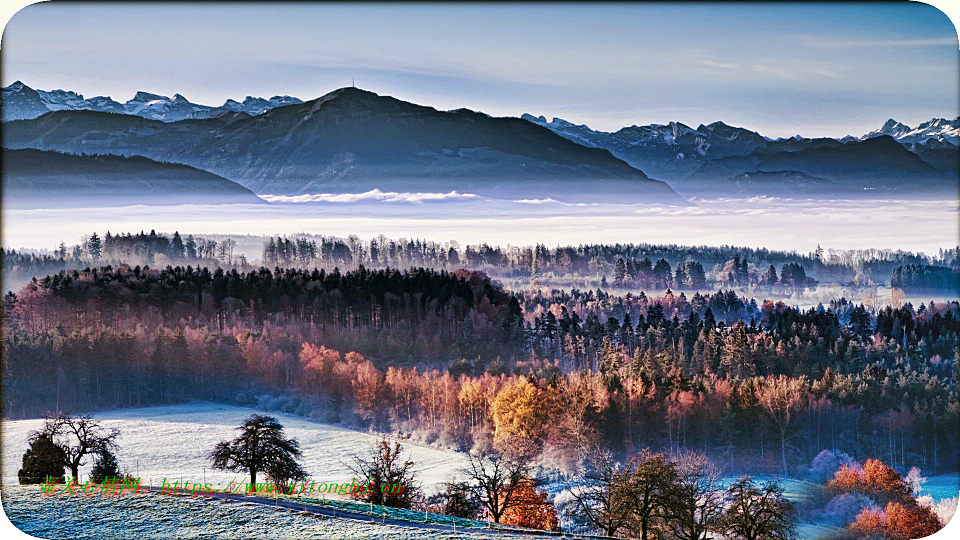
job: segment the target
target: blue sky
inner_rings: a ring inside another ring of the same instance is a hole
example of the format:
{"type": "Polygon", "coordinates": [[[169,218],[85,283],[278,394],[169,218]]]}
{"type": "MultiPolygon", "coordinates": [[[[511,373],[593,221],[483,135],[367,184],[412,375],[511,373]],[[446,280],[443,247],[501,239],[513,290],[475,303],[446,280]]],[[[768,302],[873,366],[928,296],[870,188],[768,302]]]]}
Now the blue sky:
{"type": "Polygon", "coordinates": [[[355,80],[362,88],[443,109],[465,107],[500,116],[546,115],[609,130],[627,125],[679,121],[695,126],[719,120],[757,130],[768,136],[840,136],[873,130],[891,116],[912,126],[933,117],[957,117],[960,56],[956,30],[944,14],[924,4],[653,4],[463,5],[131,4],[36,4],[19,12],[7,25],[2,40],[3,86],[17,80],[39,89],[61,88],[127,101],[138,89],[172,96],[178,92],[195,102],[218,106],[228,98],[287,94],[309,100],[355,80]]]}

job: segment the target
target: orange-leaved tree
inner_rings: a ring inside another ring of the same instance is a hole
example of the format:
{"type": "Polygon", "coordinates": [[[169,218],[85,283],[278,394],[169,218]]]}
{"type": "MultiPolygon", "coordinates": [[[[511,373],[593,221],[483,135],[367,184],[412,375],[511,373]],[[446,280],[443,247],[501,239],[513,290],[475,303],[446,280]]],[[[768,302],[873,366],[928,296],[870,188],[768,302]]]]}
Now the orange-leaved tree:
{"type": "Polygon", "coordinates": [[[555,508],[548,498],[546,493],[538,489],[532,481],[527,480],[520,485],[514,493],[515,503],[507,508],[501,520],[501,524],[553,531],[560,531],[558,516],[555,508]]]}
{"type": "Polygon", "coordinates": [[[843,465],[835,474],[834,478],[827,483],[827,488],[837,492],[860,493],[872,497],[879,503],[896,502],[910,506],[916,504],[910,489],[903,480],[900,474],[879,460],[875,459],[868,459],[862,468],[856,465],[843,465]]]}
{"type": "Polygon", "coordinates": [[[898,502],[889,502],[882,511],[864,509],[849,527],[853,531],[860,535],[871,537],[879,537],[891,540],[909,540],[926,537],[939,531],[943,527],[939,519],[930,508],[917,504],[911,506],[902,504],[898,502]]]}

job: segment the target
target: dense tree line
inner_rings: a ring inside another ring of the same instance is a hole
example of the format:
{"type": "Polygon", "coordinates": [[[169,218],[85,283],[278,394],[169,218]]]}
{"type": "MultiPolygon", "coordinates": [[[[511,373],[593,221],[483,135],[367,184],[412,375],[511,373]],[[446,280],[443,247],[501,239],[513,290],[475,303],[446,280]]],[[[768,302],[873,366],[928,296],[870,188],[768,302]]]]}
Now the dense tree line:
{"type": "MultiPolygon", "coordinates": [[[[453,241],[444,244],[418,239],[392,239],[382,236],[366,241],[352,235],[346,238],[318,236],[275,237],[263,242],[260,258],[252,261],[237,250],[237,240],[227,237],[216,240],[193,235],[159,234],[152,230],[148,233],[92,234],[82,237],[80,243],[69,248],[63,242],[52,254],[28,254],[5,249],[3,268],[7,278],[38,277],[58,271],[97,265],[189,265],[250,271],[254,262],[266,267],[339,270],[428,267],[448,270],[467,269],[483,271],[494,277],[526,284],[568,286],[572,279],[603,287],[697,290],[719,287],[804,289],[820,282],[856,287],[888,283],[897,267],[936,265],[956,270],[960,264],[960,248],[941,251],[935,256],[888,250],[818,250],[809,254],[732,246],[692,246],[637,244],[588,244],[550,248],[544,245],[503,247],[486,244],[462,246],[453,241]]],[[[957,290],[956,279],[947,280],[940,290],[957,290]]]]}
{"type": "Polygon", "coordinates": [[[915,264],[899,266],[894,269],[891,278],[891,286],[908,290],[944,290],[955,291],[960,290],[960,269],[940,266],[915,264]]]}

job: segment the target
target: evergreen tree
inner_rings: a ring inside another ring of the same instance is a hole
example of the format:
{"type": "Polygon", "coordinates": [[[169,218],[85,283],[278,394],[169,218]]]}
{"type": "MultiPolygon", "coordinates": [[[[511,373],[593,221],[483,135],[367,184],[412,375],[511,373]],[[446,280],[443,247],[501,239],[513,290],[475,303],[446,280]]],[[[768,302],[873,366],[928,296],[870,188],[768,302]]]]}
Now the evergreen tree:
{"type": "Polygon", "coordinates": [[[181,237],[179,233],[175,231],[172,241],[170,242],[169,255],[171,258],[178,259],[183,259],[185,255],[185,249],[184,244],[181,237]]]}
{"type": "Polygon", "coordinates": [[[192,234],[188,236],[184,245],[185,251],[185,255],[188,260],[194,260],[198,258],[197,253],[197,244],[192,234]]]}
{"type": "Polygon", "coordinates": [[[93,261],[96,262],[101,258],[102,252],[102,244],[100,239],[96,232],[93,232],[87,243],[87,251],[93,261]]]}
{"type": "Polygon", "coordinates": [[[771,264],[768,269],[766,273],[764,274],[763,283],[767,285],[774,285],[778,283],[778,279],[775,267],[771,264]]]}
{"type": "Polygon", "coordinates": [[[39,433],[30,438],[29,447],[22,457],[22,467],[18,472],[18,479],[20,484],[37,484],[52,481],[59,483],[65,482],[66,454],[62,448],[55,443],[51,435],[44,433],[39,433]]]}
{"type": "Polygon", "coordinates": [[[658,285],[663,286],[668,286],[672,275],[672,269],[670,263],[661,257],[657,262],[653,270],[654,277],[658,280],[658,285]]]}
{"type": "Polygon", "coordinates": [[[622,286],[624,282],[625,278],[627,274],[626,269],[626,264],[622,258],[618,258],[615,264],[614,269],[614,281],[615,285],[622,286]]]}
{"type": "Polygon", "coordinates": [[[674,281],[675,286],[679,288],[684,287],[687,283],[688,279],[686,273],[684,269],[684,265],[677,265],[676,269],[674,281]]]}

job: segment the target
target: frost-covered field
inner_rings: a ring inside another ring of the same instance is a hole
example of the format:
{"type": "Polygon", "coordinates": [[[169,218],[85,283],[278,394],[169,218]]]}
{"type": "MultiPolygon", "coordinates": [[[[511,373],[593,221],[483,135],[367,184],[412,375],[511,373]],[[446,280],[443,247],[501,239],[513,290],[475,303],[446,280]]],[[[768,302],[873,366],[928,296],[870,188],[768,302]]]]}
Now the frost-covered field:
{"type": "Polygon", "coordinates": [[[288,538],[427,539],[478,539],[491,537],[480,533],[454,533],[360,522],[346,519],[317,517],[290,510],[278,510],[270,507],[248,503],[188,497],[172,497],[153,494],[127,495],[117,497],[83,496],[42,496],[37,487],[5,487],[2,492],[3,508],[9,519],[22,531],[40,538],[98,539],[107,538],[288,538]]]}
{"type": "MultiPolygon", "coordinates": [[[[346,482],[353,477],[347,466],[355,452],[365,452],[378,436],[315,422],[300,417],[269,411],[209,402],[193,402],[184,404],[111,411],[95,414],[106,426],[120,429],[120,464],[148,484],[159,485],[164,477],[169,482],[180,480],[209,482],[223,487],[243,476],[209,469],[207,454],[219,440],[234,437],[236,427],[253,412],[277,416],[288,434],[298,439],[304,454],[303,464],[315,482],[346,482]]],[[[40,497],[37,488],[10,488],[3,491],[5,513],[25,530],[39,536],[85,538],[108,531],[107,535],[164,535],[164,527],[186,526],[183,537],[202,537],[226,533],[257,537],[282,526],[286,536],[315,536],[325,538],[405,538],[409,530],[338,520],[324,520],[266,508],[227,502],[151,496],[102,499],[98,497],[69,497],[62,499],[40,497]],[[96,515],[97,528],[89,524],[89,515],[96,515]]],[[[464,455],[405,442],[406,451],[416,463],[423,486],[428,492],[455,476],[464,463],[464,455]]],[[[29,433],[42,425],[41,419],[2,422],[2,481],[5,486],[18,483],[16,475],[29,433]]],[[[928,478],[920,492],[938,501],[957,497],[960,486],[960,475],[953,473],[928,478]]],[[[788,498],[800,503],[813,485],[800,480],[758,474],[757,481],[781,480],[788,498]]],[[[836,529],[816,523],[801,523],[801,538],[829,537],[836,529]]],[[[555,495],[563,491],[563,483],[544,486],[555,495]]],[[[413,529],[420,536],[439,533],[413,529]]],[[[80,471],[85,477],[93,459],[80,471]]],[[[734,475],[724,480],[735,481],[734,475]]]]}
{"type": "MultiPolygon", "coordinates": [[[[103,426],[119,428],[120,432],[118,456],[122,467],[151,485],[159,485],[164,477],[169,482],[180,480],[208,482],[225,487],[235,478],[243,479],[243,475],[211,470],[206,455],[218,441],[236,436],[235,428],[253,413],[267,414],[278,418],[288,436],[295,437],[301,444],[304,467],[315,482],[349,482],[353,476],[348,467],[355,452],[366,453],[369,447],[378,440],[377,435],[364,433],[281,413],[209,402],[192,402],[184,404],[109,411],[93,415],[103,421],[103,426]]],[[[457,453],[404,442],[407,454],[414,460],[423,487],[427,490],[451,478],[464,464],[463,456],[457,453]]],[[[2,484],[7,485],[18,483],[16,474],[27,446],[28,434],[42,425],[42,419],[2,421],[2,484]]],[[[87,458],[86,466],[80,470],[84,478],[92,465],[92,458],[87,458]]]]}

